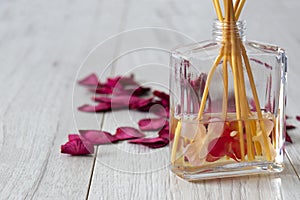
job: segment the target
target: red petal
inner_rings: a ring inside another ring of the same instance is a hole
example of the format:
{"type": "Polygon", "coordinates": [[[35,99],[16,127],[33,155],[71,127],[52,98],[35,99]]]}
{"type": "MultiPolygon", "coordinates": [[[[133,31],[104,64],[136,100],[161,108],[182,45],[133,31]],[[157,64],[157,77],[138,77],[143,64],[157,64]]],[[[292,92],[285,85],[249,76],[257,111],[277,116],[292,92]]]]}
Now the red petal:
{"type": "Polygon", "coordinates": [[[138,130],[134,128],[130,127],[119,127],[119,129],[118,127],[114,136],[117,140],[122,140],[138,138],[146,136],[138,130]]]}
{"type": "Polygon", "coordinates": [[[293,125],[286,125],[286,129],[289,130],[297,128],[293,125]]]}
{"type": "Polygon", "coordinates": [[[93,73],[83,79],[78,81],[79,84],[89,86],[97,86],[99,83],[98,79],[96,74],[93,73]]]}
{"type": "Polygon", "coordinates": [[[94,99],[92,100],[99,102],[110,103],[111,102],[111,98],[104,96],[96,96],[91,98],[94,99]]]}
{"type": "Polygon", "coordinates": [[[169,130],[169,124],[168,124],[164,126],[163,129],[160,130],[158,134],[160,136],[158,137],[164,138],[168,140],[170,139],[169,130]]]}
{"type": "Polygon", "coordinates": [[[152,105],[152,102],[153,98],[150,98],[146,99],[140,98],[137,102],[130,104],[130,108],[133,109],[137,109],[141,111],[145,111],[143,110],[145,107],[149,107],[147,106],[152,105]]]}
{"type": "Polygon", "coordinates": [[[68,137],[69,141],[77,139],[80,139],[80,136],[77,134],[69,134],[68,137]]]}
{"type": "Polygon", "coordinates": [[[91,105],[87,105],[87,104],[84,105],[79,107],[78,110],[86,112],[103,112],[111,110],[111,104],[109,103],[99,103],[99,104],[95,106],[91,105]]]}
{"type": "Polygon", "coordinates": [[[93,98],[95,99],[93,100],[102,102],[107,103],[122,105],[125,105],[130,106],[128,105],[136,103],[141,100],[140,99],[140,98],[133,96],[129,96],[125,95],[127,96],[116,96],[111,98],[107,97],[100,96],[96,97],[93,98]]]}
{"type": "Polygon", "coordinates": [[[296,116],[296,118],[299,122],[300,120],[300,116],[296,116]]]}
{"type": "Polygon", "coordinates": [[[139,87],[133,89],[127,90],[125,90],[129,92],[128,93],[133,95],[136,96],[141,96],[147,94],[151,89],[148,87],[143,87],[139,86],[139,87]]]}
{"type": "Polygon", "coordinates": [[[231,152],[228,152],[226,155],[238,162],[239,162],[239,161],[235,154],[231,152]]]}
{"type": "Polygon", "coordinates": [[[128,76],[130,77],[124,77],[126,76],[122,77],[120,76],[109,78],[108,78],[106,83],[104,85],[108,86],[109,87],[123,89],[127,86],[138,86],[138,83],[134,80],[134,76],[132,75],[128,76]]]}
{"type": "Polygon", "coordinates": [[[285,138],[287,142],[292,143],[293,143],[291,138],[287,132],[285,132],[285,138]]]}
{"type": "Polygon", "coordinates": [[[96,93],[99,94],[112,94],[113,90],[113,88],[112,87],[102,86],[98,86],[100,87],[96,88],[96,90],[91,90],[91,91],[96,93]]]}
{"type": "MultiPolygon", "coordinates": [[[[66,143],[67,144],[61,145],[61,153],[69,154],[74,155],[85,155],[89,154],[94,153],[94,148],[92,144],[87,142],[84,142],[78,137],[79,138],[75,139],[74,138],[66,143]]],[[[72,135],[71,138],[73,137],[72,135]]],[[[70,139],[70,136],[69,137],[70,139]]]]}
{"type": "Polygon", "coordinates": [[[229,152],[230,144],[231,143],[233,142],[233,138],[229,136],[222,136],[224,137],[217,138],[211,141],[208,146],[208,150],[210,154],[214,157],[222,157],[226,155],[229,152]]]}
{"type": "Polygon", "coordinates": [[[206,161],[209,162],[214,162],[220,159],[220,157],[215,157],[210,154],[209,153],[206,157],[206,161]]]}
{"type": "Polygon", "coordinates": [[[153,90],[153,95],[159,97],[161,99],[168,100],[169,102],[169,94],[167,94],[161,91],[155,90],[154,92],[153,90]]]}
{"type": "Polygon", "coordinates": [[[140,144],[141,144],[148,147],[153,148],[160,148],[165,146],[168,145],[169,141],[169,140],[163,138],[157,137],[155,138],[141,138],[133,140],[130,140],[129,143],[140,144]]]}
{"type": "Polygon", "coordinates": [[[115,87],[120,79],[121,79],[121,76],[115,76],[117,77],[108,78],[106,83],[104,84],[111,87],[115,87]]]}
{"type": "Polygon", "coordinates": [[[104,131],[94,130],[79,130],[79,132],[82,138],[95,145],[104,144],[115,142],[117,140],[114,136],[109,133],[104,131]]]}
{"type": "MultiPolygon", "coordinates": [[[[241,153],[240,144],[238,140],[234,140],[234,142],[232,144],[232,150],[233,152],[236,157],[236,158],[241,159],[242,155],[241,157],[241,153]]],[[[245,146],[245,150],[244,151],[246,156],[247,151],[246,144],[245,146]]]]}
{"type": "Polygon", "coordinates": [[[144,119],[141,119],[138,123],[140,130],[145,131],[151,131],[158,130],[162,128],[167,124],[168,124],[168,121],[164,118],[148,118],[144,119]]]}

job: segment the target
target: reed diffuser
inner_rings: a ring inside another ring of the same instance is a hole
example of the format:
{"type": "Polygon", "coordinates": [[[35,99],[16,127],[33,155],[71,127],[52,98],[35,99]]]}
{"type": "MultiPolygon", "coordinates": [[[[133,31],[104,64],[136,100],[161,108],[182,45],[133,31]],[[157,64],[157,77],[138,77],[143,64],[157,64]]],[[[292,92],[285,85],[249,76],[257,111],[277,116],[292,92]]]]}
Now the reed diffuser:
{"type": "Polygon", "coordinates": [[[283,160],[285,103],[286,65],[285,51],[280,47],[245,40],[245,22],[238,20],[246,0],[223,0],[223,14],[219,0],[213,0],[218,19],[213,22],[213,40],[206,41],[180,47],[173,50],[171,54],[171,77],[170,81],[171,107],[170,115],[171,161],[172,171],[190,181],[202,179],[264,173],[279,172],[283,170],[282,164],[283,160]]]}

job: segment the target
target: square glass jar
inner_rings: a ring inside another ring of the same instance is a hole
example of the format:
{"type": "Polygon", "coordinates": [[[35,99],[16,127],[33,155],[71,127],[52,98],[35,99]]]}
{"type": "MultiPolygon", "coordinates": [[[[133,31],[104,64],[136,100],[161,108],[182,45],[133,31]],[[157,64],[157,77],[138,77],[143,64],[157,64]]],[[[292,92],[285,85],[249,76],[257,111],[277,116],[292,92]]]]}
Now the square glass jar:
{"type": "Polygon", "coordinates": [[[170,144],[171,170],[176,174],[190,181],[205,179],[267,173],[281,172],[283,168],[283,161],[285,134],[285,119],[287,60],[285,50],[277,46],[246,40],[245,33],[245,21],[239,21],[235,26],[229,27],[216,20],[213,26],[213,39],[176,48],[171,53],[170,64],[171,68],[170,73],[170,144]],[[229,54],[224,53],[224,27],[237,34],[246,53],[240,63],[239,68],[234,68],[232,59],[218,58],[221,52],[225,55],[229,54]],[[238,69],[239,74],[235,74],[238,69]]]}

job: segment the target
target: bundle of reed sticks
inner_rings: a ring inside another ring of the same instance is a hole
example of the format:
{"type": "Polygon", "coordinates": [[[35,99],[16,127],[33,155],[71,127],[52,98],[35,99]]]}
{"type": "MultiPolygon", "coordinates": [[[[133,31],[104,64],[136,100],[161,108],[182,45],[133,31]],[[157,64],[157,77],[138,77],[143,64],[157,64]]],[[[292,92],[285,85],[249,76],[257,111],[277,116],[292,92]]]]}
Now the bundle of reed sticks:
{"type": "MultiPolygon", "coordinates": [[[[222,116],[226,121],[227,115],[228,93],[228,75],[229,71],[228,68],[230,66],[234,82],[234,91],[236,111],[236,119],[238,122],[238,130],[241,155],[241,161],[245,161],[245,155],[247,155],[247,160],[252,162],[255,158],[255,155],[261,154],[262,148],[264,148],[265,155],[267,160],[272,160],[271,152],[269,145],[268,137],[264,123],[253,75],[248,57],[243,42],[237,29],[237,22],[245,4],[246,0],[236,0],[234,4],[232,0],[224,0],[223,4],[224,8],[223,9],[224,13],[223,15],[219,0],[213,0],[214,5],[217,15],[218,20],[223,24],[223,37],[222,46],[219,53],[214,62],[208,74],[206,83],[202,98],[198,115],[198,120],[202,119],[213,75],[222,61],[223,81],[224,89],[222,107],[222,116]],[[256,109],[256,114],[258,118],[258,128],[256,122],[249,120],[253,115],[250,108],[246,92],[246,83],[245,74],[247,75],[256,109]],[[263,144],[258,144],[258,142],[253,140],[257,133],[257,128],[262,132],[263,144]],[[245,144],[246,146],[247,152],[245,152],[245,144]],[[244,132],[246,136],[244,140],[244,132]],[[246,72],[244,75],[244,68],[246,72]]],[[[181,123],[179,122],[176,127],[171,156],[171,162],[174,163],[176,159],[176,153],[178,142],[178,140],[181,129],[181,123]]]]}

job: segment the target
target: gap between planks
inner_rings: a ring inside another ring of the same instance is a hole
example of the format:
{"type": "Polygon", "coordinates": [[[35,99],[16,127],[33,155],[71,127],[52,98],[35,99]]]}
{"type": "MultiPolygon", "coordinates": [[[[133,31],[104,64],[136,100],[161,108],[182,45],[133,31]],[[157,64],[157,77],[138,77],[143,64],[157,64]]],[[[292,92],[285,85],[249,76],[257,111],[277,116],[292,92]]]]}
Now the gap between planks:
{"type": "MultiPolygon", "coordinates": [[[[92,168],[87,190],[86,197],[85,199],[88,200],[93,179],[94,172],[95,170],[95,166],[97,158],[98,152],[98,146],[96,146],[95,152],[93,160],[92,168]]],[[[119,30],[117,34],[121,33],[126,26],[126,17],[128,13],[130,2],[131,4],[131,0],[130,0],[125,4],[121,18],[122,19],[120,23],[119,30]]],[[[113,59],[116,57],[118,55],[119,51],[118,45],[122,42],[122,37],[120,38],[118,38],[112,59],[113,59]]],[[[113,60],[112,61],[111,63],[115,63],[112,67],[110,74],[112,77],[115,73],[115,66],[117,62],[113,62],[113,60]]],[[[100,127],[102,130],[106,116],[104,112],[100,127]]]]}
{"type": "Polygon", "coordinates": [[[300,173],[299,175],[294,164],[287,150],[285,148],[285,152],[286,156],[290,163],[293,169],[293,170],[298,178],[300,182],[300,173]]]}

